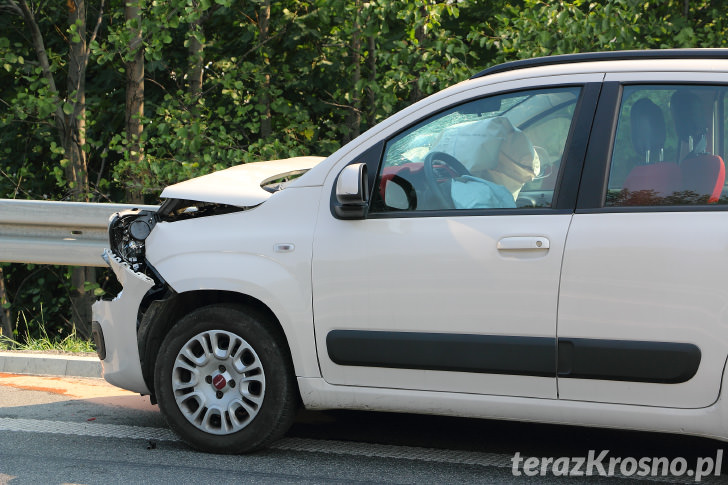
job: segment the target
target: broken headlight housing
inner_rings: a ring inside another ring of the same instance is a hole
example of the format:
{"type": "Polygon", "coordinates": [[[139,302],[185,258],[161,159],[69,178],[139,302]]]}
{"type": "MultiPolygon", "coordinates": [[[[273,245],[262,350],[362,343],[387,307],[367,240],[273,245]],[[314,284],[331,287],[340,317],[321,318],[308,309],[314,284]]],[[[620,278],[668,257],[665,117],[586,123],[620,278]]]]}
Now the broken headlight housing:
{"type": "Polygon", "coordinates": [[[191,219],[231,213],[246,210],[246,208],[221,204],[210,203],[179,199],[167,199],[157,211],[134,209],[127,210],[115,213],[109,224],[109,239],[112,252],[129,265],[134,271],[146,273],[148,269],[155,275],[153,268],[148,268],[145,260],[145,240],[158,222],[174,222],[191,219]]]}
{"type": "Polygon", "coordinates": [[[151,232],[157,221],[156,212],[146,210],[133,209],[115,213],[109,225],[109,238],[112,251],[135,271],[144,272],[145,260],[145,240],[151,232]]]}

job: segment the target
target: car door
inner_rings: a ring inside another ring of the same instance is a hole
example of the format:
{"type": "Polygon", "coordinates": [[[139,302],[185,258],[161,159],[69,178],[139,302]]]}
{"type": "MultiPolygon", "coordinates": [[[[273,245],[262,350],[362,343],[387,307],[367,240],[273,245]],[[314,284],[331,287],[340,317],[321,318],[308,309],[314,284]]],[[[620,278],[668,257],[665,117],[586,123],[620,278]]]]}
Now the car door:
{"type": "Polygon", "coordinates": [[[638,75],[612,74],[607,76],[588,153],[578,208],[570,228],[562,272],[558,322],[559,358],[558,392],[561,399],[687,408],[707,407],[717,400],[727,353],[728,287],[725,283],[728,266],[728,208],[725,188],[726,122],[728,85],[724,84],[725,75],[710,74],[651,73],[638,75]]]}
{"type": "Polygon", "coordinates": [[[317,347],[322,376],[330,384],[555,398],[556,316],[559,277],[565,240],[575,201],[575,184],[559,182],[573,179],[580,169],[599,85],[583,83],[602,79],[600,75],[582,75],[568,84],[553,77],[535,89],[529,81],[505,83],[495,95],[492,87],[471,90],[461,97],[421,108],[370,140],[369,149],[342,161],[328,179],[316,230],[313,259],[313,303],[317,347]],[[329,197],[338,173],[347,164],[368,160],[375,174],[368,216],[360,220],[339,220],[333,214],[329,197]]]}

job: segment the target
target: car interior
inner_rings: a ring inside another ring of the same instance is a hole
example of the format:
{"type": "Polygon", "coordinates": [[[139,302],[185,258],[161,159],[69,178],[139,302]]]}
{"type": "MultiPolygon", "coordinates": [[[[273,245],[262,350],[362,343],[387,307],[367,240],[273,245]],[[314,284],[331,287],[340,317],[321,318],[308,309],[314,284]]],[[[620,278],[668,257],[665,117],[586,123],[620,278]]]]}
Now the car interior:
{"type": "Polygon", "coordinates": [[[387,143],[371,211],[484,209],[550,207],[565,145],[580,88],[560,88],[534,91],[477,100],[441,113],[401,133],[387,143]]]}
{"type": "Polygon", "coordinates": [[[724,148],[724,117],[725,89],[719,88],[685,86],[681,87],[630,86],[625,88],[610,171],[609,189],[606,200],[606,206],[647,206],[728,203],[725,193],[725,164],[720,154],[724,148]]]}

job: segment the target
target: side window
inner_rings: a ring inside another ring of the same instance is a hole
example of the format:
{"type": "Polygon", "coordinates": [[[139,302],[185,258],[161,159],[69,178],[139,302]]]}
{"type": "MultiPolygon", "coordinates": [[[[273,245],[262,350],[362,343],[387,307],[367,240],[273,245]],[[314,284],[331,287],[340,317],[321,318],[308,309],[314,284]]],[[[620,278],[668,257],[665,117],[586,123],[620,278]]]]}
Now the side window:
{"type": "Polygon", "coordinates": [[[725,193],[725,174],[724,155],[726,87],[692,86],[628,86],[624,87],[610,169],[610,173],[605,206],[645,206],[723,204],[728,203],[725,193]]]}
{"type": "Polygon", "coordinates": [[[397,135],[386,143],[383,160],[377,180],[370,212],[388,212],[401,210],[422,211],[461,209],[501,209],[523,207],[550,207],[580,89],[579,87],[526,91],[479,99],[458,106],[427,119],[397,135]]]}

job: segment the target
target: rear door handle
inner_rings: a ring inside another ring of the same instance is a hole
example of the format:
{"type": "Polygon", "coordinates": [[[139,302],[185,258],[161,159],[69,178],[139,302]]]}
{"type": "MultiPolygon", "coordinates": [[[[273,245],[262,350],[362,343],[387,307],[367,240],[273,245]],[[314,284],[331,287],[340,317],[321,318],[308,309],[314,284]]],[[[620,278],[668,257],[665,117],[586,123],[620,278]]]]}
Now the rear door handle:
{"type": "Polygon", "coordinates": [[[524,237],[505,237],[498,241],[497,245],[497,249],[502,250],[540,250],[549,249],[550,243],[548,238],[541,236],[526,236],[524,237]]]}

